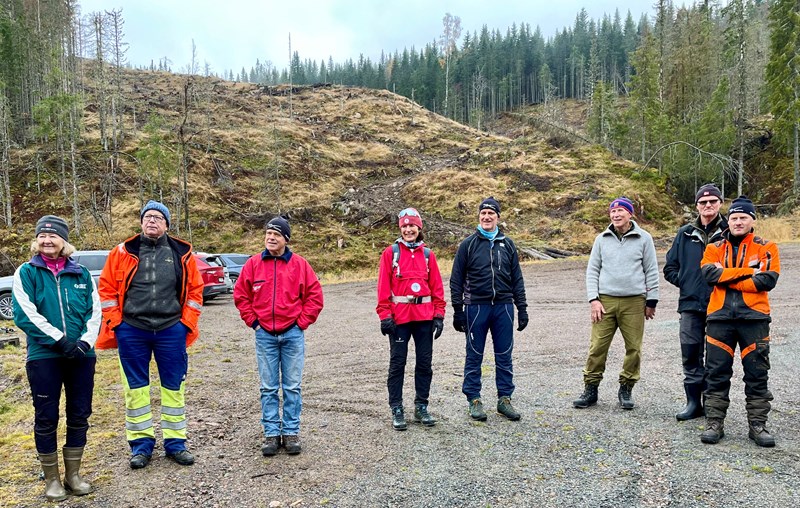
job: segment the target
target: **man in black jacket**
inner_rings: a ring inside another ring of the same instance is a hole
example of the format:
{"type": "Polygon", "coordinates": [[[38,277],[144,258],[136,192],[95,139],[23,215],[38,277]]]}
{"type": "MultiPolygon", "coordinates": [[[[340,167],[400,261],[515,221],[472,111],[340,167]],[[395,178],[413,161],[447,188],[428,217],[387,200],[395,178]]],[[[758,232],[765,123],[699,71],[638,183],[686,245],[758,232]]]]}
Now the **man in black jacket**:
{"type": "Polygon", "coordinates": [[[705,370],[703,366],[707,307],[712,288],[705,280],[701,272],[700,265],[706,245],[719,239],[723,231],[728,228],[726,220],[719,214],[723,199],[720,190],[713,184],[706,184],[696,192],[696,206],[699,214],[696,220],[680,228],[666,256],[666,262],[663,271],[666,280],[681,289],[678,310],[680,314],[680,339],[684,377],[684,385],[687,401],[685,408],[675,416],[680,421],[693,419],[705,415],[701,399],[704,388],[705,370]]]}
{"type": "Polygon", "coordinates": [[[487,417],[481,402],[481,369],[487,333],[491,330],[496,366],[496,382],[498,397],[497,412],[514,422],[522,417],[511,404],[511,396],[514,390],[512,365],[514,304],[518,315],[518,331],[522,331],[528,324],[527,306],[523,277],[515,244],[499,230],[500,203],[492,197],[484,199],[479,208],[479,223],[477,231],[462,241],[456,253],[450,278],[451,300],[454,310],[454,329],[466,333],[466,355],[462,390],[469,403],[469,414],[474,420],[485,421],[487,417]]]}

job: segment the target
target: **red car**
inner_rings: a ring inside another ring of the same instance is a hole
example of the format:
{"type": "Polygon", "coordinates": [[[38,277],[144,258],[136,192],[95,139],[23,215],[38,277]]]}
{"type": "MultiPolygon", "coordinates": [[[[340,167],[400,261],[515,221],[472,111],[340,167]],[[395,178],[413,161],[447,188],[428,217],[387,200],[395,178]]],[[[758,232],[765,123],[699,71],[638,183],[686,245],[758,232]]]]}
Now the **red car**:
{"type": "Polygon", "coordinates": [[[204,282],[203,298],[204,302],[212,299],[221,294],[227,293],[227,287],[222,266],[213,266],[207,263],[201,256],[194,254],[195,260],[204,282]]]}

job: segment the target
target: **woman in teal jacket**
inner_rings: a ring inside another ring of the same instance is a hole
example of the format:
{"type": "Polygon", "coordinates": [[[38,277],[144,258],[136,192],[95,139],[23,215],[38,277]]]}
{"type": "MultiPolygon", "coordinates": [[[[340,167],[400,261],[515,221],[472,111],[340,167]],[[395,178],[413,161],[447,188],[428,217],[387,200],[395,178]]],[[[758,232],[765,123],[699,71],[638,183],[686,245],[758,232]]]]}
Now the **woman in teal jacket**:
{"type": "Polygon", "coordinates": [[[49,501],[60,501],[66,499],[67,489],[74,495],[86,495],[93,489],[79,474],[92,407],[92,397],[96,359],[93,347],[97,337],[101,320],[100,300],[89,270],[69,258],[75,249],[68,241],[69,230],[65,221],[59,217],[47,215],[38,220],[36,227],[36,236],[31,246],[32,258],[16,270],[13,283],[13,304],[15,324],[25,332],[27,340],[26,370],[31,389],[35,414],[34,433],[35,443],[46,481],[45,495],[49,501]],[[60,396],[63,385],[66,399],[66,441],[62,451],[65,464],[64,486],[60,478],[57,447],[57,435],[60,396]]]}

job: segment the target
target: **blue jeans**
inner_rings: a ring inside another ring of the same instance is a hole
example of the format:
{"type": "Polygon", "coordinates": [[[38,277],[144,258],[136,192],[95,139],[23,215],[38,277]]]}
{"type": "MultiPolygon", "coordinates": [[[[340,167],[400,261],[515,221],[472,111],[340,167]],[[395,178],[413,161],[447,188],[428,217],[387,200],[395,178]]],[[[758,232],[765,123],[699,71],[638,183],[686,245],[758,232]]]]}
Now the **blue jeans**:
{"type": "Polygon", "coordinates": [[[255,343],[260,380],[260,395],[262,410],[262,424],[265,436],[294,435],[299,434],[300,416],[302,406],[301,385],[304,362],[304,333],[299,327],[295,326],[281,335],[273,335],[261,329],[255,331],[255,343]],[[283,390],[283,414],[281,419],[279,412],[280,404],[279,387],[283,390]]]}
{"type": "Polygon", "coordinates": [[[512,303],[491,305],[465,305],[465,312],[467,320],[466,345],[466,353],[462,391],[470,402],[481,395],[481,369],[487,335],[491,331],[495,361],[497,397],[510,396],[514,393],[512,357],[513,343],[514,308],[512,303]]]}

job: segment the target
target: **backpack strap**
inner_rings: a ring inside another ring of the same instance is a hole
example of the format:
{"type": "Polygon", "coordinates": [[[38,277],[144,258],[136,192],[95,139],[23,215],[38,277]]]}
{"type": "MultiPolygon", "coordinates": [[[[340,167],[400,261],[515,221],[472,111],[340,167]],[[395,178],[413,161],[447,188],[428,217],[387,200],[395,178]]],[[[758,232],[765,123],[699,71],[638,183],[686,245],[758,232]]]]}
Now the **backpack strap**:
{"type": "MultiPolygon", "coordinates": [[[[395,272],[396,277],[401,277],[399,263],[400,250],[399,246],[396,242],[392,244],[392,267],[395,272]]],[[[430,249],[426,247],[423,247],[423,252],[425,260],[427,273],[430,271],[429,267],[430,249]]]]}

